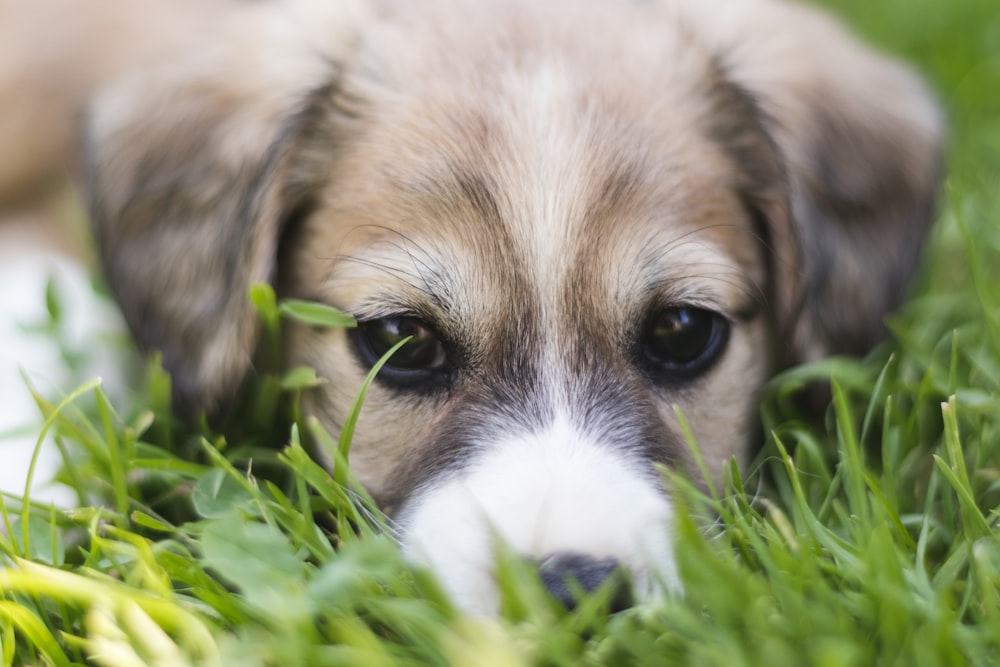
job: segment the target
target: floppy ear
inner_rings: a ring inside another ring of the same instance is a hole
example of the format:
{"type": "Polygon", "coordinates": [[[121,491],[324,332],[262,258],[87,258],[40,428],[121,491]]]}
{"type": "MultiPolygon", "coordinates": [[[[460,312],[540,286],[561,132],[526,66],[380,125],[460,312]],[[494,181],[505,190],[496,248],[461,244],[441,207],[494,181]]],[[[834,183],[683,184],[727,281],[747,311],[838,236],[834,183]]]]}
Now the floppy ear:
{"type": "Polygon", "coordinates": [[[351,39],[352,17],[326,14],[327,23],[302,26],[302,16],[279,12],[280,4],[240,3],[219,34],[189,45],[192,53],[104,92],[92,109],[86,147],[86,188],[101,258],[111,287],[141,347],[162,350],[165,367],[172,373],[175,403],[181,411],[214,413],[230,397],[250,368],[258,332],[257,316],[247,294],[252,283],[272,280],[281,226],[309,189],[295,161],[300,144],[314,126],[351,39]]]}
{"type": "Polygon", "coordinates": [[[766,130],[776,144],[784,164],[791,210],[790,225],[771,229],[780,331],[786,345],[781,362],[788,364],[836,353],[865,353],[884,333],[883,317],[900,304],[915,267],[934,209],[941,174],[943,122],[938,106],[920,79],[906,67],[858,43],[836,21],[817,10],[776,0],[701,0],[684,4],[685,17],[709,45],[727,76],[754,99],[766,130]]]}

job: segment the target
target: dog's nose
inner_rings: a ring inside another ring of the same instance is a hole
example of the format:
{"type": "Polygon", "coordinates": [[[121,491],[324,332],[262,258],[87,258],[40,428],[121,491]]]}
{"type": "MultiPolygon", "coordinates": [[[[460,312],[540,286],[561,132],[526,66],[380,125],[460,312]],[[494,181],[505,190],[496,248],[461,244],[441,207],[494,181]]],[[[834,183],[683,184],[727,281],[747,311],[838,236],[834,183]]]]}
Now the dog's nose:
{"type": "Polygon", "coordinates": [[[576,607],[579,592],[591,593],[614,574],[616,579],[610,600],[610,612],[625,610],[633,605],[633,599],[631,587],[617,559],[613,558],[600,559],[584,554],[572,552],[558,552],[550,555],[538,561],[538,568],[541,579],[549,593],[570,611],[576,607]]]}

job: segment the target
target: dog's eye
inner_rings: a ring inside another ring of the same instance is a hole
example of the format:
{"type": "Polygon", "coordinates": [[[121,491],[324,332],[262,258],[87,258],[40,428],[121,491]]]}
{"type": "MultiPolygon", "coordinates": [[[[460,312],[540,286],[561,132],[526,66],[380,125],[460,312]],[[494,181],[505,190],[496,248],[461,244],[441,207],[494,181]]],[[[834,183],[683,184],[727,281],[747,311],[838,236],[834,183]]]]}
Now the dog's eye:
{"type": "Polygon", "coordinates": [[[411,339],[394,353],[385,364],[379,377],[395,384],[409,386],[425,384],[448,369],[449,361],[443,344],[431,328],[418,318],[407,316],[393,316],[358,323],[357,331],[360,354],[364,363],[372,366],[395,345],[405,338],[411,339]]]}
{"type": "Polygon", "coordinates": [[[707,369],[723,350],[729,334],[729,322],[718,313],[700,308],[683,306],[663,309],[654,314],[648,321],[643,334],[642,351],[646,361],[659,373],[666,373],[675,379],[690,379],[707,369]]]}

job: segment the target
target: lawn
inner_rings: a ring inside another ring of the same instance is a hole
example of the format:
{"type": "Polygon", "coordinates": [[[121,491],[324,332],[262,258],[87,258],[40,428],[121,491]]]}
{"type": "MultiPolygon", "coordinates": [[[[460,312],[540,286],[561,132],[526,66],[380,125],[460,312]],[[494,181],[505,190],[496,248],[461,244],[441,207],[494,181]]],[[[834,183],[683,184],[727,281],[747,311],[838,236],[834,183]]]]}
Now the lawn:
{"type": "MultiPolygon", "coordinates": [[[[772,382],[760,412],[769,437],[756,463],[730,473],[730,485],[705,496],[683,480],[670,478],[678,502],[677,551],[685,594],[668,602],[608,616],[601,592],[567,614],[545,598],[531,574],[512,561],[503,566],[504,614],[499,620],[465,618],[452,609],[428,574],[407,569],[366,498],[341,465],[334,480],[309,460],[301,443],[310,439],[340,457],[351,434],[326,434],[296,412],[295,395],[315,380],[306,370],[265,376],[223,433],[181,426],[168,414],[169,380],[150,362],[133,396],[112,405],[98,383],[85,379],[68,396],[38,402],[69,459],[61,476],[86,500],[102,503],[64,513],[4,495],[0,556],[11,563],[0,571],[0,665],[379,665],[383,664],[552,665],[981,665],[1000,663],[1000,3],[990,0],[826,0],[866,37],[916,64],[931,79],[950,116],[949,174],[924,268],[910,301],[890,323],[892,338],[864,360],[834,360],[794,370],[772,382]],[[831,381],[833,399],[824,419],[807,421],[797,414],[792,394],[806,381],[831,381]]],[[[304,316],[293,307],[279,308],[267,288],[253,294],[266,321],[304,316]]],[[[59,328],[58,294],[49,298],[54,330],[59,328]]]]}

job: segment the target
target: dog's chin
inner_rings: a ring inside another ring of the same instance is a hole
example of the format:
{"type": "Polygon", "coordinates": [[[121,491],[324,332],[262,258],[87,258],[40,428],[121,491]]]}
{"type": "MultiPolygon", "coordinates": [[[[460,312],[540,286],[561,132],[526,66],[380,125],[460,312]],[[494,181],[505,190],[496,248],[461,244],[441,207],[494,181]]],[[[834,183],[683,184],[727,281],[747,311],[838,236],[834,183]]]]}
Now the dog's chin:
{"type": "Polygon", "coordinates": [[[567,585],[573,593],[598,587],[612,564],[623,571],[632,588],[627,597],[638,602],[659,600],[681,589],[672,549],[672,506],[659,481],[649,466],[620,448],[595,441],[562,419],[541,431],[476,445],[480,453],[467,467],[420,489],[400,514],[404,551],[412,561],[428,566],[437,576],[458,607],[467,613],[490,615],[499,612],[500,596],[496,574],[497,554],[505,551],[542,565],[548,561],[569,557],[575,561],[595,564],[601,573],[596,578],[584,568],[570,568],[556,575],[585,580],[567,585]]]}

